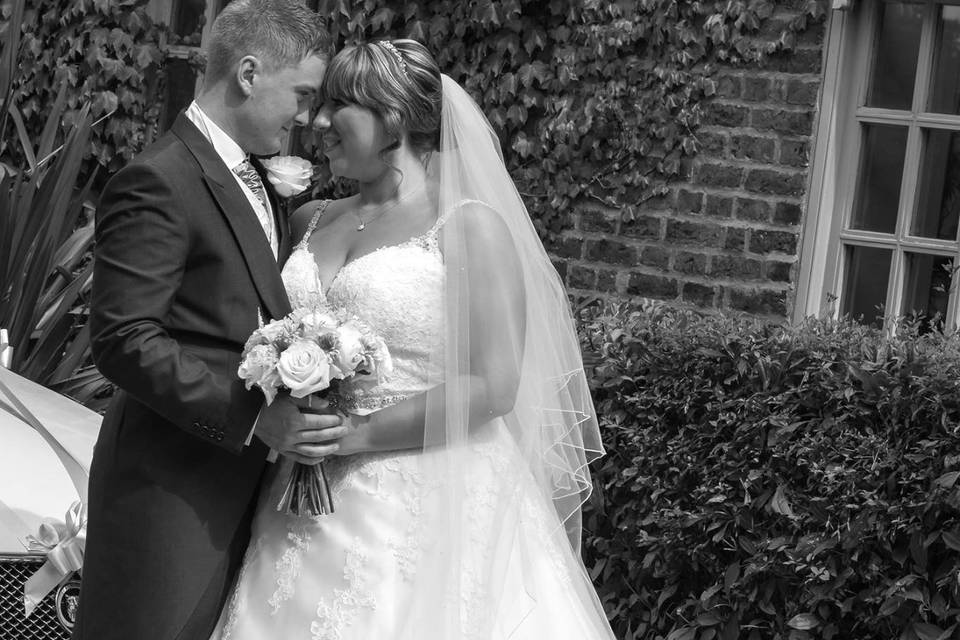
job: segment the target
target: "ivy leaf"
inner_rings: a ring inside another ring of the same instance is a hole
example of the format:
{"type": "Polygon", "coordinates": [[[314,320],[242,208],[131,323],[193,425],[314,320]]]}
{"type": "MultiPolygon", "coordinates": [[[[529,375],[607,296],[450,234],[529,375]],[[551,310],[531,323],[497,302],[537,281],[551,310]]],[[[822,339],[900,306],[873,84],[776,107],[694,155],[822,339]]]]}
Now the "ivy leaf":
{"type": "Polygon", "coordinates": [[[780,483],[776,490],[770,504],[772,510],[777,513],[792,518],[796,518],[796,515],[791,506],[790,503],[785,494],[784,485],[780,483]]]}
{"type": "Polygon", "coordinates": [[[740,562],[732,562],[726,569],[724,579],[724,587],[728,592],[737,581],[740,575],[740,562]]]}
{"type": "Polygon", "coordinates": [[[92,112],[94,116],[98,116],[114,112],[118,106],[118,99],[116,94],[110,91],[103,91],[98,93],[94,100],[92,112]]]}
{"type": "Polygon", "coordinates": [[[711,627],[718,624],[722,621],[716,614],[712,612],[701,614],[695,620],[698,625],[702,627],[711,627]]]}
{"type": "Polygon", "coordinates": [[[904,602],[904,599],[898,596],[890,596],[884,600],[879,610],[879,615],[884,616],[888,616],[894,614],[901,607],[904,602]]]}
{"type": "Polygon", "coordinates": [[[958,478],[960,478],[960,471],[953,471],[951,472],[945,473],[938,477],[934,482],[940,487],[948,489],[952,487],[956,484],[958,478]]]}
{"type": "Polygon", "coordinates": [[[535,147],[534,143],[523,134],[522,133],[511,143],[511,148],[518,153],[520,157],[527,157],[531,155],[535,147]]]}
{"type": "Polygon", "coordinates": [[[674,630],[667,636],[667,640],[695,640],[697,633],[697,627],[688,627],[686,626],[679,629],[674,630]]]}
{"type": "Polygon", "coordinates": [[[391,26],[395,13],[395,12],[388,7],[381,7],[370,17],[370,26],[376,31],[384,32],[391,26]]]}
{"type": "Polygon", "coordinates": [[[518,70],[517,75],[524,86],[531,87],[535,79],[542,84],[547,76],[547,67],[542,61],[536,61],[524,65],[518,70]]]}
{"type": "Polygon", "coordinates": [[[820,620],[815,614],[809,613],[803,613],[795,616],[788,621],[787,625],[791,628],[803,631],[815,628],[820,624],[820,620]]]}
{"type": "Polygon", "coordinates": [[[956,551],[960,551],[960,535],[954,532],[948,531],[944,531],[940,534],[945,544],[950,548],[956,551]]]}
{"type": "Polygon", "coordinates": [[[940,640],[944,632],[939,626],[933,624],[922,622],[914,622],[912,628],[920,640],[940,640]]]}
{"type": "Polygon", "coordinates": [[[486,2],[481,5],[480,19],[480,23],[485,26],[491,25],[498,26],[503,22],[495,3],[491,0],[486,0],[486,2]]]}
{"type": "Polygon", "coordinates": [[[155,47],[145,46],[141,46],[135,47],[134,59],[137,66],[141,69],[146,69],[156,62],[159,62],[159,52],[155,47]]]}
{"type": "Polygon", "coordinates": [[[423,22],[418,20],[414,22],[409,28],[408,35],[409,33],[409,38],[420,41],[423,41],[427,39],[423,24],[423,22]]]}

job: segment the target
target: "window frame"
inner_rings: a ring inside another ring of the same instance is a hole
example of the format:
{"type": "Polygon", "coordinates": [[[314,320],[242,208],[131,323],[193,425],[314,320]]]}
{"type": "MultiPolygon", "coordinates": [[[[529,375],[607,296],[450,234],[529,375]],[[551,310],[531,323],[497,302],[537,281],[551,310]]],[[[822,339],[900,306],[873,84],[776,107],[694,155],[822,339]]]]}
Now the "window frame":
{"type": "MultiPolygon", "coordinates": [[[[869,246],[893,250],[885,307],[898,312],[885,318],[889,326],[900,312],[907,292],[900,282],[905,280],[909,253],[948,256],[956,268],[960,263],[960,239],[944,240],[911,235],[909,226],[914,216],[904,214],[915,211],[921,196],[919,188],[924,129],[944,129],[960,133],[960,115],[934,114],[922,108],[932,81],[937,20],[935,16],[941,5],[960,6],[960,0],[920,0],[914,3],[928,6],[921,32],[912,106],[910,112],[865,106],[873,55],[879,32],[876,28],[880,13],[881,2],[861,2],[848,9],[835,9],[829,12],[824,50],[824,68],[811,167],[805,224],[802,233],[799,271],[793,317],[796,322],[807,316],[838,316],[840,307],[839,300],[846,277],[845,249],[849,246],[869,246]],[[850,228],[860,170],[863,124],[891,124],[908,126],[908,130],[896,228],[892,234],[850,228]]],[[[958,278],[953,278],[945,320],[948,328],[958,327],[958,278]]]]}

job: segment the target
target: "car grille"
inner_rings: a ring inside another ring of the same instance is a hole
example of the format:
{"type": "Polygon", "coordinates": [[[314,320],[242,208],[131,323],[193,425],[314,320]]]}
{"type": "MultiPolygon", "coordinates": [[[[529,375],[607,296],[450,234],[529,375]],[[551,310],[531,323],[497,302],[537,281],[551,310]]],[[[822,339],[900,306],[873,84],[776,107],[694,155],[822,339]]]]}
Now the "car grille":
{"type": "Polygon", "coordinates": [[[0,640],[68,640],[70,635],[59,621],[55,609],[54,596],[56,590],[52,591],[33,612],[28,620],[24,618],[23,596],[24,582],[43,565],[43,556],[0,556],[0,640]]]}

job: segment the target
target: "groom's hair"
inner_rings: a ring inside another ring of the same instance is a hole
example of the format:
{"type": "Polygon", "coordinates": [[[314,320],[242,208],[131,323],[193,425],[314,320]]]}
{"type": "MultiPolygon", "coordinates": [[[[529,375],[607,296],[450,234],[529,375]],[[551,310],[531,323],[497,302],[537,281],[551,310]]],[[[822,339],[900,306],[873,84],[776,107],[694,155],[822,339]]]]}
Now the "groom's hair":
{"type": "Polygon", "coordinates": [[[247,55],[253,55],[261,58],[270,71],[296,65],[311,54],[329,59],[331,50],[331,38],[322,17],[304,5],[302,0],[232,0],[221,12],[213,23],[207,51],[207,62],[204,74],[205,81],[215,81],[229,73],[238,60],[247,55]]]}

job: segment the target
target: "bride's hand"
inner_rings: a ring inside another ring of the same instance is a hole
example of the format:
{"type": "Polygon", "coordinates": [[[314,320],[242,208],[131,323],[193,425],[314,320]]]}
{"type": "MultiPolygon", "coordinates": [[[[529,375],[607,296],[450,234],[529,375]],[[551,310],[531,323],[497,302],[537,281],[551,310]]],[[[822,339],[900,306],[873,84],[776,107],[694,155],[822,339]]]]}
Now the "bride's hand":
{"type": "Polygon", "coordinates": [[[328,410],[326,401],[313,400],[312,407],[297,406],[301,403],[307,405],[307,401],[294,399],[284,392],[278,395],[274,402],[263,408],[257,421],[254,433],[268,446],[282,454],[304,464],[315,464],[321,461],[324,456],[336,453],[339,445],[338,441],[347,431],[341,424],[340,416],[328,410]]]}

